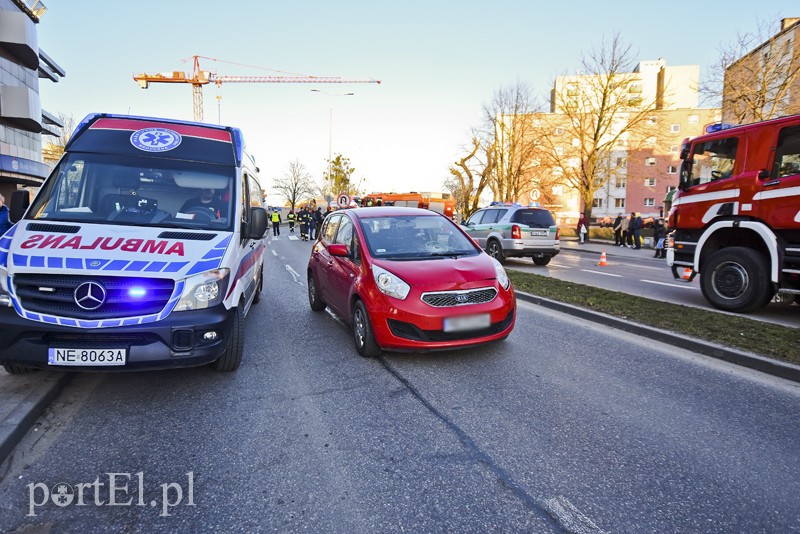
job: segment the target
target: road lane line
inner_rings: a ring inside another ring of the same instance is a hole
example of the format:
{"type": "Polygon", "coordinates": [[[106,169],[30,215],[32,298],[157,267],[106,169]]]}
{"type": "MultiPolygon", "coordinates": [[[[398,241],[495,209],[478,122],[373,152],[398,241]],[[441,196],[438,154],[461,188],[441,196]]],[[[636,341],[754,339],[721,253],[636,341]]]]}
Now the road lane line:
{"type": "Polygon", "coordinates": [[[545,501],[546,506],[566,532],[578,534],[598,534],[604,532],[592,520],[582,513],[564,496],[559,496],[545,501]]]}
{"type": "Polygon", "coordinates": [[[683,288],[688,289],[693,289],[697,290],[700,288],[695,285],[687,284],[666,283],[657,281],[653,281],[642,279],[641,282],[649,283],[671,287],[683,288]]]}
{"type": "Polygon", "coordinates": [[[277,252],[273,249],[271,251],[273,255],[277,257],[278,256],[277,252]]]}
{"type": "Polygon", "coordinates": [[[297,283],[302,286],[303,284],[297,280],[300,276],[290,265],[286,264],[285,265],[286,269],[292,277],[295,283],[297,283]]]}
{"type": "Polygon", "coordinates": [[[606,273],[598,271],[583,269],[581,269],[581,271],[589,273],[598,274],[613,277],[622,277],[622,275],[615,274],[611,273],[606,273]]]}

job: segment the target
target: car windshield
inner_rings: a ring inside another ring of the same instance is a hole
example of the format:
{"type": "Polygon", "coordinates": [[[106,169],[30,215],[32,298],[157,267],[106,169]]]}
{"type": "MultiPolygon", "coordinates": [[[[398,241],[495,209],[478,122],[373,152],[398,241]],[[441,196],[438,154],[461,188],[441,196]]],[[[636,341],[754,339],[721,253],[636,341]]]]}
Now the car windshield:
{"type": "Polygon", "coordinates": [[[370,255],[376,258],[393,259],[426,259],[472,255],[480,253],[472,241],[451,221],[439,215],[422,215],[375,217],[361,218],[360,223],[370,255]]]}
{"type": "Polygon", "coordinates": [[[526,225],[533,228],[549,228],[550,226],[555,224],[554,218],[550,212],[544,209],[522,209],[515,212],[511,220],[513,222],[526,225]]]}
{"type": "Polygon", "coordinates": [[[233,167],[156,158],[115,156],[96,154],[72,153],[61,161],[46,184],[37,196],[27,214],[26,219],[66,222],[224,230],[231,227],[231,192],[235,171],[233,167]]]}

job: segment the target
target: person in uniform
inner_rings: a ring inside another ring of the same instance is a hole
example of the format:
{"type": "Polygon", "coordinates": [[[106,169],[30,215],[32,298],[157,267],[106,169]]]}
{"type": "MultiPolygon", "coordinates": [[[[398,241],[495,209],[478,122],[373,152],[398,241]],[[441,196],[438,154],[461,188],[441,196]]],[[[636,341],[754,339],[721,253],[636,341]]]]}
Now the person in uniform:
{"type": "Polygon", "coordinates": [[[298,219],[300,225],[301,241],[308,241],[309,237],[310,212],[306,206],[299,212],[298,219]]]}
{"type": "Polygon", "coordinates": [[[293,209],[290,209],[289,213],[287,215],[287,220],[289,225],[289,229],[290,233],[293,233],[294,231],[296,216],[293,209]]]}
{"type": "Polygon", "coordinates": [[[271,219],[273,228],[273,236],[280,236],[280,226],[281,220],[280,213],[276,207],[271,215],[271,219]]]}

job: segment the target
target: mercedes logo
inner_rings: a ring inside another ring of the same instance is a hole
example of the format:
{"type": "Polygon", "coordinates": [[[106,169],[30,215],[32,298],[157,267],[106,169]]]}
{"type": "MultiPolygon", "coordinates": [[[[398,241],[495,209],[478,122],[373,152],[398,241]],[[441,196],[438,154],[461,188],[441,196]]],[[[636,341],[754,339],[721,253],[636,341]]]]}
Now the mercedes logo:
{"type": "Polygon", "coordinates": [[[97,282],[91,281],[83,283],[76,288],[74,292],[74,299],[77,305],[83,309],[88,310],[95,310],[101,306],[102,306],[106,298],[106,291],[104,287],[97,282]]]}

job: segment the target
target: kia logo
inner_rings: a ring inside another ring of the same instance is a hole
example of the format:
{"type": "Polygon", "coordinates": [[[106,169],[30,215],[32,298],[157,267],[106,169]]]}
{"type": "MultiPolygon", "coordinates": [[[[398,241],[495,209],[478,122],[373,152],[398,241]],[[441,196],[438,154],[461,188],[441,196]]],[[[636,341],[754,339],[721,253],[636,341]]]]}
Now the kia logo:
{"type": "Polygon", "coordinates": [[[78,286],[74,292],[74,300],[78,306],[85,310],[95,310],[101,306],[102,306],[106,298],[106,290],[101,284],[91,281],[93,282],[86,282],[78,286]]]}
{"type": "Polygon", "coordinates": [[[455,301],[460,303],[464,303],[468,301],[468,295],[464,294],[459,294],[455,295],[455,301]]]}

